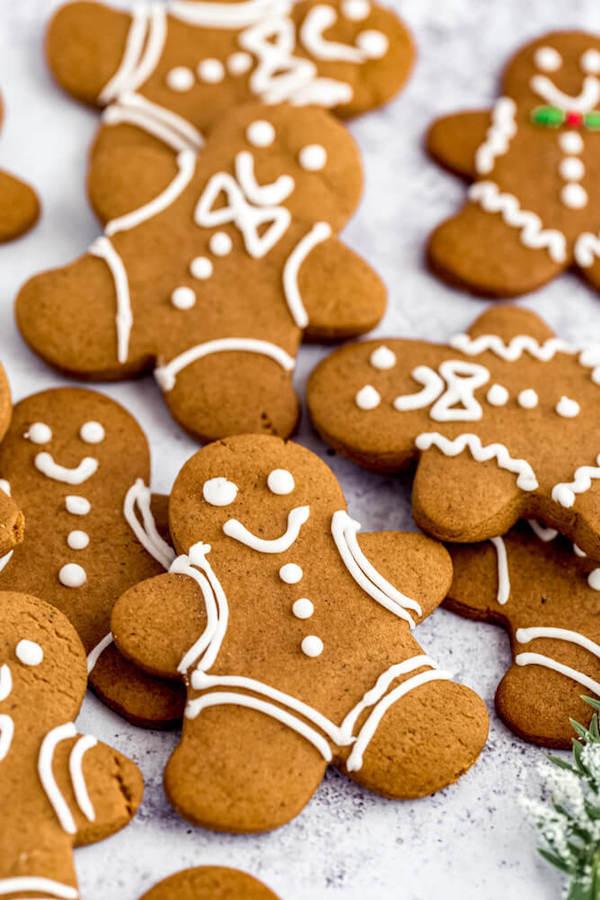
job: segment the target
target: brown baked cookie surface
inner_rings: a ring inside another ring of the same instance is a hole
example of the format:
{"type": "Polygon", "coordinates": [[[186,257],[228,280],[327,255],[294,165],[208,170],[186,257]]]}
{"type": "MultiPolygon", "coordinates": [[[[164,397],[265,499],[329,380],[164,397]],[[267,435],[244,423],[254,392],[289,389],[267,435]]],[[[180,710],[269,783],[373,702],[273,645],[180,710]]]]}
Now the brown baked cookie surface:
{"type": "MultiPolygon", "coordinates": [[[[10,495],[10,486],[0,478],[0,558],[9,552],[23,539],[24,520],[21,512],[10,495]]],[[[0,441],[3,437],[9,426],[12,413],[12,407],[9,383],[5,371],[0,363],[0,441]]]]}
{"type": "Polygon", "coordinates": [[[480,544],[448,546],[454,565],[454,579],[445,605],[464,616],[502,624],[510,634],[513,662],[497,688],[496,708],[508,727],[525,739],[545,746],[571,748],[573,734],[570,719],[589,724],[593,710],[581,699],[582,695],[600,697],[600,568],[576,545],[534,520],[523,520],[506,535],[480,544]]]}
{"type": "Polygon", "coordinates": [[[43,596],[66,615],[77,630],[89,656],[90,686],[107,704],[133,722],[150,726],[172,725],[182,715],[183,695],[176,685],[146,676],[119,654],[110,638],[110,615],[115,599],[128,587],[167,568],[175,555],[157,529],[168,538],[166,498],[152,497],[149,490],[150,456],[146,438],[136,420],[112,399],[89,390],[67,388],[48,390],[28,397],[15,405],[11,426],[0,448],[0,475],[26,516],[25,540],[0,562],[0,590],[43,596]]]}
{"type": "Polygon", "coordinates": [[[142,800],[143,784],[141,773],[129,759],[91,736],[78,734],[74,723],[86,689],[86,659],[84,649],[72,625],[60,611],[35,597],[4,591],[0,595],[0,801],[4,816],[0,833],[0,894],[8,899],[34,896],[75,900],[79,896],[72,858],[72,847],[96,842],[127,826],[142,800]]]}
{"type": "Polygon", "coordinates": [[[451,171],[472,181],[466,204],[458,214],[441,224],[429,238],[428,255],[432,269],[445,280],[478,294],[500,298],[515,296],[538,288],[572,265],[598,290],[600,282],[600,36],[574,31],[547,33],[519,50],[509,63],[502,78],[502,95],[491,110],[466,112],[446,116],[433,123],[426,142],[433,157],[451,171]]]}
{"type": "MultiPolygon", "coordinates": [[[[27,232],[36,222],[40,213],[40,204],[36,193],[30,186],[6,171],[0,169],[0,244],[12,240],[27,232]]],[[[1,129],[4,114],[2,98],[0,95],[0,127],[1,129]]]]}
{"type": "Polygon", "coordinates": [[[506,532],[521,517],[538,517],[570,537],[592,556],[600,558],[600,470],[598,428],[600,405],[600,353],[596,350],[577,348],[554,336],[548,326],[529,310],[506,306],[489,309],[464,333],[451,338],[447,346],[420,341],[387,339],[348,345],[331,354],[312,372],[307,389],[309,411],[319,432],[330,445],[359,464],[375,470],[394,472],[418,460],[412,495],[413,515],[421,528],[441,540],[460,542],[481,541],[506,532]]]}
{"type": "MultiPolygon", "coordinates": [[[[287,436],[293,431],[300,413],[291,380],[297,349],[303,333],[312,338],[337,339],[366,332],[378,322],[385,309],[385,288],[374,270],[335,236],[355,209],[362,181],[359,152],[345,128],[324,111],[308,108],[251,106],[235,109],[214,129],[201,157],[185,151],[178,156],[179,171],[169,188],[144,207],[111,221],[90,252],[69,266],[33,277],[21,290],[16,307],[18,325],[29,346],[47,362],[68,374],[88,379],[123,379],[153,369],[173,417],[190,433],[203,441],[239,432],[264,432],[287,436]]],[[[144,169],[125,168],[111,188],[126,203],[127,190],[153,176],[154,160],[149,158],[144,169]]]]}
{"type": "Polygon", "coordinates": [[[482,700],[468,688],[451,681],[422,650],[412,635],[413,626],[428,616],[445,597],[453,575],[445,548],[423,535],[386,532],[358,535],[360,525],[349,517],[340,486],[328,467],[307,449],[271,436],[238,436],[209,445],[190,459],[177,477],[170,500],[169,517],[172,538],[179,555],[168,574],[144,582],[125,593],[116,604],[111,619],[115,641],[122,652],[151,674],[185,681],[188,693],[182,740],[165,769],[165,791],[175,810],[194,824],[229,832],[260,832],[285,824],[303,808],[319,785],[329,763],[369,789],[392,799],[426,796],[457,780],[475,761],[487,737],[488,719],[482,700]]]}
{"type": "Polygon", "coordinates": [[[181,871],[161,881],[142,896],[139,900],[277,900],[276,895],[262,883],[248,874],[228,867],[208,866],[202,866],[181,871]]]}
{"type": "MultiPolygon", "coordinates": [[[[200,2],[176,0],[165,5],[139,4],[131,15],[99,3],[73,2],[60,8],[51,21],[47,36],[47,55],[52,72],[61,86],[79,101],[105,109],[96,148],[120,148],[134,155],[157,151],[166,153],[165,167],[174,166],[174,154],[186,148],[197,152],[213,125],[234,106],[257,101],[269,104],[289,102],[293,106],[316,105],[346,119],[387,102],[403,85],[412,67],[414,50],[410,34],[394,12],[368,0],[345,0],[323,3],[309,0],[299,3],[253,0],[249,2],[200,2]]],[[[94,154],[91,161],[93,179],[101,179],[104,165],[94,154]]]]}

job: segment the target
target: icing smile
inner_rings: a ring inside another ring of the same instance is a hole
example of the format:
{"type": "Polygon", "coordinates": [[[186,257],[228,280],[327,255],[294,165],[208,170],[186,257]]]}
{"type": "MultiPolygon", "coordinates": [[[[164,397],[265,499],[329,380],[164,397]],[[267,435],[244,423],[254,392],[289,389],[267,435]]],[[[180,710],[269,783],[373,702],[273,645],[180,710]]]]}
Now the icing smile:
{"type": "Polygon", "coordinates": [[[559,108],[584,113],[588,112],[596,106],[600,100],[600,80],[592,76],[585,77],[579,94],[574,96],[566,94],[556,87],[552,80],[546,76],[537,74],[531,78],[530,85],[533,91],[541,98],[548,103],[559,108]]]}
{"type": "Polygon", "coordinates": [[[64,467],[56,463],[49,452],[44,451],[37,454],[34,461],[37,469],[48,478],[69,484],[76,485],[80,485],[89,479],[98,469],[98,460],[89,456],[82,459],[78,466],[72,468],[64,467]]]}
{"type": "Polygon", "coordinates": [[[299,536],[302,525],[308,520],[310,513],[310,506],[301,506],[293,509],[289,512],[286,532],[278,538],[271,540],[262,539],[254,535],[241,523],[235,519],[228,520],[223,526],[223,530],[226,535],[260,552],[273,553],[280,553],[289,549],[295,542],[299,536]]]}

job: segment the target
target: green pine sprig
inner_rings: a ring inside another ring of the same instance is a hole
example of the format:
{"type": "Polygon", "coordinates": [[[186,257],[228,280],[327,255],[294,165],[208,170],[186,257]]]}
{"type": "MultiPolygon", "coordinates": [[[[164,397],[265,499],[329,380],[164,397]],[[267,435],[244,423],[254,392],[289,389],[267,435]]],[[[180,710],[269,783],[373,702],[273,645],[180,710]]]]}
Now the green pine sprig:
{"type": "Polygon", "coordinates": [[[600,900],[600,729],[599,724],[600,700],[582,697],[595,711],[588,729],[571,719],[571,723],[577,735],[572,741],[572,759],[568,761],[552,755],[547,756],[555,768],[546,767],[545,773],[550,803],[527,800],[522,802],[540,834],[544,845],[538,849],[542,857],[562,872],[568,880],[565,890],[566,900],[600,900]]]}

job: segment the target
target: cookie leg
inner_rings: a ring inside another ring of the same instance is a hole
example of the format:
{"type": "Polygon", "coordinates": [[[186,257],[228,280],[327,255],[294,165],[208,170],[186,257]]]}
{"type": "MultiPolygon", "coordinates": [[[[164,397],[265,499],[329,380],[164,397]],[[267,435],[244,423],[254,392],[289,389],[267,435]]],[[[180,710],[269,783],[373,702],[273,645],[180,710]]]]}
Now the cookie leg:
{"type": "Polygon", "coordinates": [[[291,373],[283,367],[283,359],[277,360],[261,353],[232,351],[212,353],[176,371],[175,360],[159,368],[156,373],[157,380],[163,389],[166,402],[174,418],[193,437],[207,442],[238,433],[254,433],[275,435],[286,438],[294,431],[299,417],[299,404],[292,386],[291,373]]]}
{"type": "Polygon", "coordinates": [[[39,217],[40,207],[37,195],[27,184],[5,172],[0,171],[0,244],[18,237],[28,231],[39,217]]]}
{"type": "Polygon", "coordinates": [[[433,681],[420,686],[402,697],[390,707],[381,720],[363,755],[360,769],[346,772],[354,781],[381,795],[395,799],[414,798],[429,795],[456,781],[474,764],[486,741],[488,732],[488,717],[483,701],[470,689],[449,681],[433,681]]]}
{"type": "Polygon", "coordinates": [[[195,824],[219,831],[239,833],[268,831],[286,823],[298,814],[314,794],[325,772],[326,764],[318,750],[304,738],[283,724],[258,711],[231,705],[204,709],[195,720],[184,720],[183,740],[170,759],[165,772],[165,790],[170,803],[178,813],[195,824]]]}
{"type": "Polygon", "coordinates": [[[552,233],[555,237],[553,256],[547,247],[534,249],[525,245],[522,239],[524,229],[506,224],[502,212],[489,212],[474,203],[467,203],[460,213],[442,223],[430,236],[427,251],[429,264],[435,274],[451,284],[483,296],[502,298],[517,296],[541,287],[566,268],[568,260],[562,257],[559,232],[552,233]]]}

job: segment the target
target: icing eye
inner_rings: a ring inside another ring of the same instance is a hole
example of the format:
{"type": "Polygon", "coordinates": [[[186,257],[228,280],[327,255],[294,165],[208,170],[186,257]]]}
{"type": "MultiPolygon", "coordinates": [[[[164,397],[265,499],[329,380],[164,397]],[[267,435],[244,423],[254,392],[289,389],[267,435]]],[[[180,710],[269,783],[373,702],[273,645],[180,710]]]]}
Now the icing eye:
{"type": "Polygon", "coordinates": [[[268,474],[267,481],[268,488],[271,492],[278,495],[286,495],[291,493],[295,487],[295,482],[293,476],[289,471],[282,469],[275,469],[268,474]]]}
{"type": "Polygon", "coordinates": [[[52,430],[46,424],[37,422],[39,423],[33,423],[25,434],[24,437],[33,443],[38,444],[44,444],[50,442],[52,438],[52,430]]]}
{"type": "Polygon", "coordinates": [[[372,352],[369,359],[371,366],[380,370],[387,370],[393,368],[396,363],[396,356],[394,352],[386,346],[382,345],[372,352]]]}
{"type": "Polygon", "coordinates": [[[101,423],[94,421],[90,421],[83,424],[80,430],[80,438],[85,442],[91,444],[97,444],[102,442],[105,437],[105,430],[101,423]]]}
{"type": "Polygon", "coordinates": [[[389,45],[388,39],[384,33],[376,30],[367,30],[360,33],[357,37],[356,44],[360,50],[362,50],[366,57],[370,59],[381,59],[387,52],[389,45]]]}
{"type": "Polygon", "coordinates": [[[317,171],[323,169],[327,161],[327,153],[324,147],[318,144],[312,144],[306,146],[301,149],[298,157],[300,166],[307,171],[317,171]]]}
{"type": "Polygon", "coordinates": [[[15,652],[18,659],[24,665],[33,667],[39,665],[43,659],[43,651],[41,645],[29,640],[23,639],[17,644],[15,652]]]}
{"type": "Polygon", "coordinates": [[[592,75],[600,74],[600,51],[593,49],[589,49],[583,53],[580,59],[580,65],[582,70],[588,74],[594,74],[592,75]]]}
{"type": "Polygon", "coordinates": [[[206,502],[213,506],[221,507],[229,505],[235,501],[238,491],[237,485],[223,477],[216,477],[205,482],[203,486],[203,496],[206,502]]]}
{"type": "Polygon", "coordinates": [[[275,130],[272,124],[265,120],[256,120],[248,126],[246,133],[247,138],[250,144],[257,147],[266,147],[271,145],[275,138],[275,130]]]}
{"type": "Polygon", "coordinates": [[[562,57],[553,47],[547,46],[538,48],[535,52],[534,59],[536,67],[542,71],[547,72],[553,72],[558,70],[562,65],[562,57]]]}

